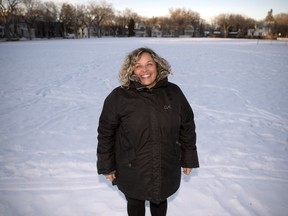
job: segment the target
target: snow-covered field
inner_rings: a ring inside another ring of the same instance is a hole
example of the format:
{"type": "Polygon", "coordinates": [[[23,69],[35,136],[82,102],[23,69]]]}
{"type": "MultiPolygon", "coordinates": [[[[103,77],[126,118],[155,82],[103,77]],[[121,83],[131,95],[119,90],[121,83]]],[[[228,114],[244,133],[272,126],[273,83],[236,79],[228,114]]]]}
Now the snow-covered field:
{"type": "MultiPolygon", "coordinates": [[[[169,79],[180,86],[194,109],[197,129],[200,166],[190,177],[183,177],[180,190],[169,199],[168,216],[180,215],[185,216],[286,216],[288,212],[288,51],[287,41],[260,41],[254,40],[190,39],[102,38],[100,39],[56,40],[9,42],[0,43],[0,216],[126,216],[126,202],[122,194],[101,176],[97,175],[95,163],[96,159],[97,134],[98,120],[104,99],[111,90],[118,85],[118,71],[126,54],[136,47],[145,46],[152,48],[171,63],[174,73],[169,79]]],[[[151,214],[147,205],[147,215],[151,214]]]]}

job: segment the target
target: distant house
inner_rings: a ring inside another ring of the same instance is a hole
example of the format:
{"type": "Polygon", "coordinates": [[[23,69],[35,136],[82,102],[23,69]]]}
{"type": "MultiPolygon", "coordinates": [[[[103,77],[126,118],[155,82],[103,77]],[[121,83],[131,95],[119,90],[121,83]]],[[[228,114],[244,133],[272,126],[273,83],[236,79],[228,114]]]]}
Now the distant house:
{"type": "Polygon", "coordinates": [[[222,37],[222,32],[217,30],[215,30],[214,32],[213,30],[212,37],[222,37]]]}
{"type": "MultiPolygon", "coordinates": [[[[9,26],[9,32],[11,36],[11,38],[21,38],[26,37],[24,38],[29,38],[29,34],[27,24],[22,21],[19,22],[19,23],[15,25],[11,23],[9,26]]],[[[0,26],[0,37],[5,37],[5,28],[4,26],[0,26]]],[[[35,29],[31,29],[31,34],[32,38],[35,38],[35,29]]]]}
{"type": "MultiPolygon", "coordinates": [[[[19,23],[17,26],[17,31],[18,35],[22,37],[29,38],[29,31],[27,25],[28,24],[23,23],[19,23]]],[[[30,31],[31,33],[31,38],[35,38],[35,30],[33,27],[30,31]]]]}
{"type": "Polygon", "coordinates": [[[204,31],[204,37],[209,37],[210,35],[210,31],[206,31],[208,30],[204,31]]]}
{"type": "Polygon", "coordinates": [[[162,33],[162,37],[176,37],[176,33],[175,30],[167,30],[163,32],[162,33]]]}
{"type": "Polygon", "coordinates": [[[146,37],[146,27],[143,21],[142,21],[138,23],[137,22],[135,29],[135,36],[138,37],[146,37]]]}
{"type": "Polygon", "coordinates": [[[194,35],[194,31],[195,33],[194,28],[192,25],[187,26],[184,30],[184,35],[181,36],[188,37],[193,37],[194,35]]]}
{"type": "Polygon", "coordinates": [[[159,28],[159,27],[154,26],[152,27],[151,36],[154,37],[162,37],[162,32],[159,28]]]}
{"type": "Polygon", "coordinates": [[[255,37],[253,36],[258,37],[263,37],[267,35],[266,31],[262,28],[256,28],[254,29],[248,29],[247,35],[250,36],[255,37]]]}
{"type": "Polygon", "coordinates": [[[254,29],[248,29],[247,35],[250,36],[255,37],[253,36],[258,37],[265,37],[272,36],[272,29],[274,25],[274,22],[263,22],[261,23],[257,25],[256,25],[254,29]]]}

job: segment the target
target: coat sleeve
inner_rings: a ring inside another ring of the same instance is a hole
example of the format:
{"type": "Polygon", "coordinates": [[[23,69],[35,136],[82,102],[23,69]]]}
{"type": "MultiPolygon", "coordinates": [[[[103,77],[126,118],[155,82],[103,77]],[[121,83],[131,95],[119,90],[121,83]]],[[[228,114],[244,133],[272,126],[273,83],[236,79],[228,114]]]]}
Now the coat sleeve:
{"type": "Polygon", "coordinates": [[[119,123],[119,119],[117,113],[117,106],[114,104],[117,104],[117,97],[114,91],[110,93],[107,97],[104,102],[103,108],[99,120],[98,131],[98,135],[97,158],[97,168],[98,174],[108,174],[115,170],[115,141],[116,133],[119,123]]]}
{"type": "Polygon", "coordinates": [[[181,145],[181,166],[187,168],[195,168],[199,167],[198,155],[197,151],[196,142],[196,131],[194,119],[194,114],[190,105],[183,93],[179,88],[180,92],[181,106],[181,121],[180,132],[179,141],[181,145]]]}

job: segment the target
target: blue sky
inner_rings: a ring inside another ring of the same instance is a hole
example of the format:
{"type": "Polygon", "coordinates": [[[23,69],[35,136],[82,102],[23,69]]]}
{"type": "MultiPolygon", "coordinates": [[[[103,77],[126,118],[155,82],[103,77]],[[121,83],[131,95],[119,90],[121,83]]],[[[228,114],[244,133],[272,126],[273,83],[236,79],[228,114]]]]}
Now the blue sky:
{"type": "MultiPolygon", "coordinates": [[[[211,21],[211,18],[221,13],[233,13],[242,14],[257,20],[261,20],[265,18],[269,10],[273,8],[273,14],[284,13],[288,13],[288,0],[104,0],[108,3],[111,3],[116,10],[123,10],[127,8],[131,9],[141,16],[151,17],[152,16],[164,16],[169,14],[169,8],[186,8],[190,9],[199,13],[201,17],[207,21],[211,21]]],[[[91,0],[67,0],[66,2],[78,4],[79,3],[87,3],[91,0]]],[[[65,0],[56,0],[59,1],[65,1],[65,0]]]]}

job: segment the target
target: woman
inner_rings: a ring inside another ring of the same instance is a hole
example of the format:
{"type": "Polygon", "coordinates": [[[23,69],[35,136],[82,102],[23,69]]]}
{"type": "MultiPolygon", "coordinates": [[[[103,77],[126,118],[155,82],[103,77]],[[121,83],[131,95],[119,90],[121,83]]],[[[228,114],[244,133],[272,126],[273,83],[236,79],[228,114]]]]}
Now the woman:
{"type": "Polygon", "coordinates": [[[98,133],[97,162],[98,173],[104,175],[123,192],[127,200],[127,210],[129,216],[145,216],[145,200],[150,201],[150,209],[152,216],[165,216],[167,209],[167,198],[176,192],[180,186],[181,172],[181,166],[185,175],[189,175],[193,168],[199,167],[196,145],[196,136],[193,112],[187,100],[178,86],[169,82],[167,78],[171,71],[169,63],[149,48],[140,48],[131,52],[125,59],[119,74],[121,85],[112,91],[105,100],[102,112],[99,121],[98,133]]]}

